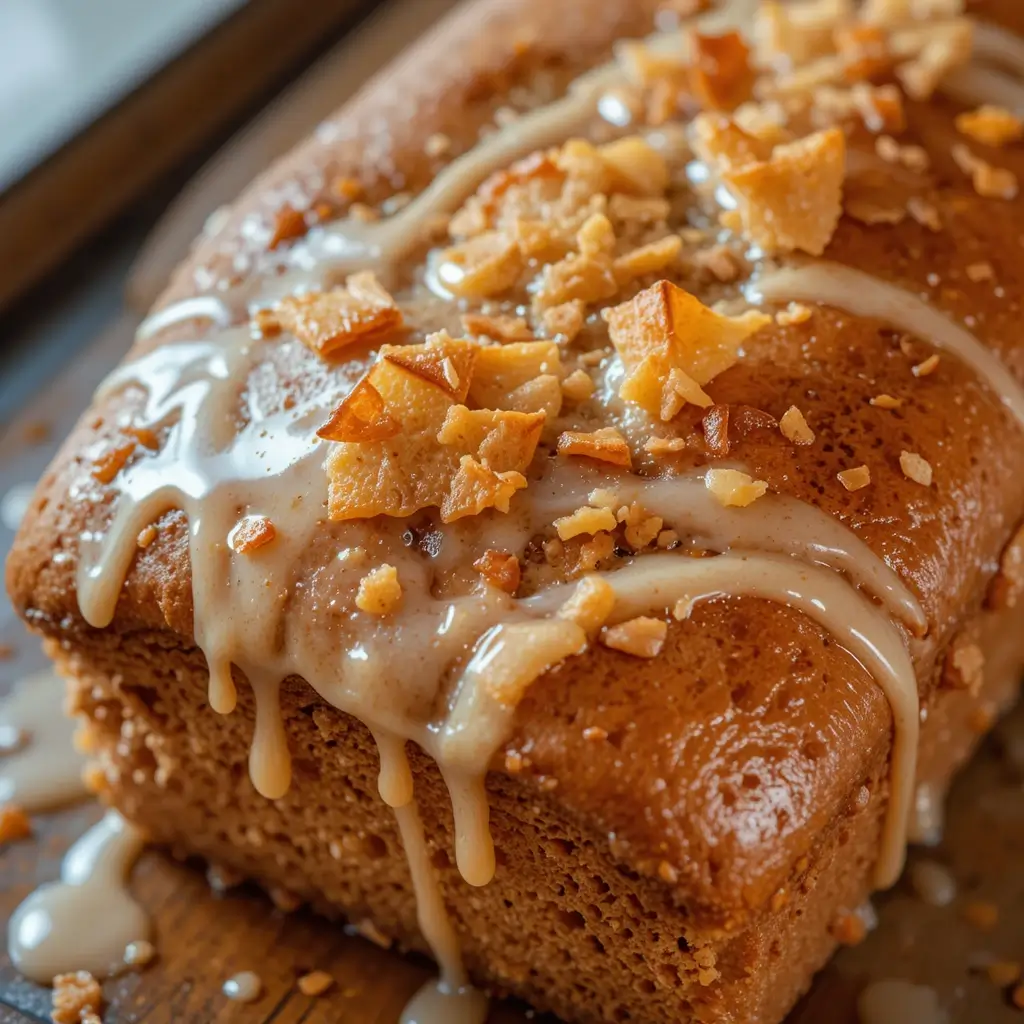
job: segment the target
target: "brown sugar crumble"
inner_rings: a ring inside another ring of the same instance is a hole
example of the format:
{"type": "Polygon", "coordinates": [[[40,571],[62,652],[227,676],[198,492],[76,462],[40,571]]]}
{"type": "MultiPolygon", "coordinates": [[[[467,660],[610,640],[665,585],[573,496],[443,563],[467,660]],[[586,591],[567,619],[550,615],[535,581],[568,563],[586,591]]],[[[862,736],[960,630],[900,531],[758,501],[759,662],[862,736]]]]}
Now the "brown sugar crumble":
{"type": "Polygon", "coordinates": [[[385,617],[393,613],[401,603],[402,595],[402,588],[398,578],[397,568],[386,563],[374,569],[360,580],[355,602],[357,607],[364,612],[380,617],[385,617]]]}
{"type": "Polygon", "coordinates": [[[30,820],[23,808],[16,804],[8,803],[0,807],[0,849],[8,843],[31,837],[32,829],[30,820]]]}
{"type": "Polygon", "coordinates": [[[91,1024],[91,1019],[96,1019],[103,1002],[101,986],[91,973],[83,971],[58,975],[53,980],[52,1007],[51,1017],[54,1024],[91,1024]]]}
{"type": "Polygon", "coordinates": [[[273,542],[277,534],[276,529],[270,519],[261,515],[250,515],[242,518],[229,533],[228,540],[229,547],[238,554],[249,554],[273,542]]]}
{"type": "Polygon", "coordinates": [[[473,568],[490,584],[510,594],[514,594],[519,587],[521,576],[521,571],[518,559],[512,554],[491,549],[487,549],[484,554],[473,563],[473,568]]]}
{"type": "Polygon", "coordinates": [[[909,479],[925,487],[930,487],[933,479],[933,472],[931,464],[918,454],[903,450],[900,454],[899,463],[903,474],[909,479]]]}
{"type": "Polygon", "coordinates": [[[601,636],[602,643],[607,647],[641,658],[654,658],[660,653],[666,639],[668,626],[664,620],[644,616],[640,616],[603,630],[601,636]]]}
{"type": "Polygon", "coordinates": [[[859,490],[869,485],[871,481],[870,471],[866,464],[856,467],[841,471],[837,474],[837,478],[845,489],[852,492],[859,490]]]}
{"type": "Polygon", "coordinates": [[[326,972],[321,970],[315,970],[299,978],[297,985],[301,993],[306,996],[317,997],[328,991],[335,983],[334,978],[326,972]]]}
{"type": "Polygon", "coordinates": [[[935,372],[940,362],[940,356],[936,353],[933,354],[920,363],[913,366],[912,371],[915,377],[923,377],[928,376],[935,372]]]}

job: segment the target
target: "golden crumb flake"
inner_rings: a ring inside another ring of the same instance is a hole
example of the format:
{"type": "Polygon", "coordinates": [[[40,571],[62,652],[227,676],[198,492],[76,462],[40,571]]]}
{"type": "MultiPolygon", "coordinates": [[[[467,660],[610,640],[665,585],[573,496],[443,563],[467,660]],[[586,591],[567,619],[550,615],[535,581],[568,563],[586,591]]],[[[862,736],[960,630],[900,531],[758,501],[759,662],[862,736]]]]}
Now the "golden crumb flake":
{"type": "Polygon", "coordinates": [[[566,541],[585,534],[593,535],[603,531],[612,531],[618,524],[614,513],[609,508],[596,508],[588,506],[582,506],[569,515],[555,519],[553,524],[560,539],[566,541]]]}
{"type": "Polygon", "coordinates": [[[693,30],[690,34],[692,60],[688,75],[690,91],[704,110],[732,111],[751,97],[756,74],[750,63],[750,50],[739,32],[733,31],[718,35],[705,35],[693,30]]]}
{"type": "Polygon", "coordinates": [[[685,438],[667,438],[651,435],[645,443],[645,450],[655,458],[659,458],[677,454],[688,449],[685,438]]]}
{"type": "Polygon", "coordinates": [[[636,657],[649,659],[655,657],[661,652],[667,636],[668,624],[663,620],[646,616],[640,616],[612,626],[604,628],[601,633],[601,641],[607,647],[636,657]]]}
{"type": "Polygon", "coordinates": [[[508,593],[514,595],[519,586],[521,578],[521,569],[517,558],[512,554],[492,549],[487,549],[482,556],[474,561],[473,568],[490,584],[508,593]]]}
{"type": "Polygon", "coordinates": [[[616,597],[613,587],[603,577],[590,575],[580,580],[571,596],[559,610],[558,617],[578,624],[590,637],[594,637],[604,624],[614,608],[616,597]]]}
{"type": "Polygon", "coordinates": [[[978,143],[998,148],[1019,140],[1024,136],[1024,121],[1005,108],[993,105],[983,105],[973,111],[961,113],[956,119],[956,126],[959,131],[978,143]]]}
{"type": "Polygon", "coordinates": [[[1014,199],[1019,191],[1017,177],[1012,171],[995,167],[976,155],[965,144],[957,143],[952,147],[952,155],[959,168],[971,178],[975,192],[982,197],[1009,200],[1014,199]]]}
{"type": "Polygon", "coordinates": [[[136,449],[136,442],[132,440],[118,443],[105,451],[93,461],[92,476],[103,484],[110,484],[126,464],[136,449]]]}
{"type": "Polygon", "coordinates": [[[925,487],[930,487],[933,479],[933,471],[930,463],[918,454],[902,450],[899,459],[901,469],[907,478],[925,487]]]}
{"type": "Polygon", "coordinates": [[[512,342],[504,345],[479,348],[468,394],[469,400],[476,406],[487,409],[508,410],[529,413],[544,411],[549,418],[557,416],[561,407],[562,389],[561,385],[562,367],[558,345],[549,341],[532,341],[528,342],[512,342]]]}
{"type": "Polygon", "coordinates": [[[559,454],[570,456],[584,456],[600,461],[627,468],[631,466],[631,455],[628,443],[620,432],[615,428],[607,427],[592,432],[566,431],[559,435],[557,442],[557,449],[559,454]]]}
{"type": "Polygon", "coordinates": [[[630,136],[599,147],[598,151],[611,176],[607,191],[642,197],[661,197],[669,185],[669,170],[665,158],[641,136],[630,136]]]}
{"type": "Polygon", "coordinates": [[[611,257],[604,255],[571,254],[563,259],[545,266],[533,301],[535,309],[540,312],[575,301],[588,304],[607,299],[615,295],[619,287],[615,277],[611,257]]]}
{"type": "Polygon", "coordinates": [[[786,439],[797,445],[809,445],[814,442],[815,434],[809,426],[803,413],[795,406],[790,406],[778,422],[781,432],[786,439]]]}
{"type": "Polygon", "coordinates": [[[745,130],[731,118],[724,115],[703,113],[693,121],[693,142],[696,153],[705,164],[717,167],[721,170],[763,162],[771,158],[773,146],[772,142],[745,130]]]}
{"type": "Polygon", "coordinates": [[[778,325],[783,327],[799,325],[808,321],[812,315],[812,310],[808,306],[795,302],[790,302],[786,309],[778,312],[775,316],[775,320],[778,325]]]}
{"type": "Polygon", "coordinates": [[[322,357],[329,357],[347,346],[357,343],[376,343],[402,326],[402,314],[394,300],[380,284],[372,272],[365,271],[349,276],[344,288],[336,288],[326,292],[314,291],[284,298],[273,309],[282,327],[322,357]]]}
{"type": "Polygon", "coordinates": [[[311,997],[317,997],[328,991],[334,984],[334,978],[326,972],[321,970],[316,970],[302,976],[298,979],[297,986],[302,994],[311,997]]]}
{"type": "Polygon", "coordinates": [[[149,524],[140,531],[136,539],[137,547],[143,550],[151,546],[158,536],[158,532],[156,528],[153,524],[149,524]]]}
{"type": "Polygon", "coordinates": [[[261,548],[273,542],[276,537],[276,529],[270,519],[261,515],[246,515],[232,529],[227,538],[229,547],[238,554],[248,554],[261,548]]]}
{"type": "Polygon", "coordinates": [[[469,452],[496,471],[526,468],[533,456],[545,418],[544,413],[525,413],[487,409],[471,410],[461,405],[449,407],[436,439],[442,446],[451,447],[461,452],[469,452]]]}
{"type": "Polygon", "coordinates": [[[840,129],[832,128],[776,147],[769,159],[725,169],[722,174],[723,181],[736,198],[745,236],[768,252],[802,251],[814,255],[821,255],[831,239],[842,212],[842,194],[846,163],[846,138],[840,129]]]}
{"type": "Polygon", "coordinates": [[[463,328],[468,334],[504,342],[515,341],[527,341],[532,339],[533,335],[529,325],[522,317],[502,315],[486,315],[478,313],[466,313],[461,317],[463,328]]]}
{"type": "Polygon", "coordinates": [[[900,408],[903,404],[903,400],[885,393],[870,398],[870,405],[887,410],[892,410],[900,408]]]}
{"type": "Polygon", "coordinates": [[[384,361],[439,389],[455,402],[464,401],[468,393],[471,377],[481,348],[469,342],[453,339],[443,333],[432,336],[425,345],[387,346],[382,349],[380,355],[384,361]]]}
{"type": "Polygon", "coordinates": [[[97,1015],[102,1007],[103,1000],[101,986],[91,973],[84,971],[56,975],[53,979],[52,1007],[51,1018],[54,1024],[79,1024],[90,1015],[97,1015]]]}
{"type": "Polygon", "coordinates": [[[438,255],[437,276],[443,287],[460,298],[482,299],[500,294],[515,285],[525,265],[519,246],[502,232],[489,231],[447,248],[438,255]]]}
{"type": "Polygon", "coordinates": [[[32,834],[31,822],[23,808],[17,804],[7,803],[0,807],[0,848],[11,842],[27,838],[32,834]]]}
{"type": "MultiPolygon", "coordinates": [[[[489,662],[484,684],[487,694],[498,703],[507,707],[516,707],[534,681],[547,670],[569,657],[583,653],[587,646],[587,636],[581,627],[570,621],[552,618],[537,620],[528,624],[528,640],[516,644],[508,643],[497,649],[489,662]]],[[[520,766],[525,767],[526,758],[522,758],[520,766]]],[[[515,631],[515,626],[501,628],[515,631]]]]}
{"type": "Polygon", "coordinates": [[[847,491],[857,491],[869,485],[871,481],[869,468],[865,465],[861,465],[853,468],[841,471],[837,474],[837,478],[847,491]]]}
{"type": "Polygon", "coordinates": [[[987,261],[983,261],[970,264],[965,268],[965,274],[972,283],[982,283],[992,281],[995,276],[995,270],[991,263],[987,261]]]}
{"type": "Polygon", "coordinates": [[[771,320],[768,316],[751,310],[739,317],[723,316],[706,307],[693,295],[668,281],[659,281],[628,301],[603,312],[611,338],[628,372],[620,391],[621,398],[640,405],[653,415],[660,416],[667,398],[670,406],[684,379],[678,376],[670,381],[671,369],[677,369],[698,385],[704,385],[736,362],[743,342],[771,320]]]}
{"type": "Polygon", "coordinates": [[[677,235],[669,235],[664,238],[636,248],[625,254],[614,259],[612,266],[613,274],[618,282],[624,285],[636,279],[661,272],[676,262],[682,250],[682,239],[677,235]]]}
{"type": "Polygon", "coordinates": [[[317,430],[317,436],[329,441],[344,442],[366,442],[386,440],[398,434],[401,429],[400,423],[387,413],[382,396],[367,379],[363,379],[357,383],[353,389],[335,409],[325,424],[317,430]]]}
{"type": "Polygon", "coordinates": [[[378,617],[385,617],[393,613],[401,603],[402,590],[396,567],[385,563],[372,570],[360,580],[355,601],[357,607],[362,611],[378,617]]]}
{"type": "Polygon", "coordinates": [[[503,513],[508,513],[511,499],[517,491],[527,487],[526,478],[519,472],[512,470],[497,472],[470,455],[463,455],[450,487],[441,504],[442,521],[448,523],[469,516],[474,516],[489,508],[494,508],[503,513]]]}
{"type": "Polygon", "coordinates": [[[712,468],[705,472],[705,486],[723,507],[746,507],[765,494],[769,488],[767,482],[755,479],[746,473],[734,469],[712,468]]]}
{"type": "Polygon", "coordinates": [[[912,367],[912,373],[917,377],[923,377],[931,375],[938,367],[940,360],[939,354],[934,353],[920,363],[912,367]]]}
{"type": "Polygon", "coordinates": [[[584,304],[578,300],[573,300],[544,310],[541,319],[545,335],[550,338],[562,338],[567,342],[573,341],[582,329],[584,321],[584,304]]]}

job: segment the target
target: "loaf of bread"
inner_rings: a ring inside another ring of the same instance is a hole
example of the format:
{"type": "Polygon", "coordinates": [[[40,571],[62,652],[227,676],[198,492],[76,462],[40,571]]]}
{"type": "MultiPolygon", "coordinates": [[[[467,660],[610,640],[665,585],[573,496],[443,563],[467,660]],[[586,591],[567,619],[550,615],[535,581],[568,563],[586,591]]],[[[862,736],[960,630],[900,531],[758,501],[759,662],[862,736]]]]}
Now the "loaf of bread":
{"type": "Polygon", "coordinates": [[[908,836],[935,837],[947,781],[1016,692],[1024,647],[1018,603],[1024,547],[1024,350],[1018,340],[1024,279],[1024,215],[1016,193],[1024,165],[1024,7],[1011,0],[899,0],[703,3],[698,0],[473,0],[255,183],[178,271],[123,366],[108,380],[41,483],[6,569],[12,600],[64,669],[103,779],[99,794],[158,842],[202,857],[438,961],[441,981],[418,997],[414,1020],[481,1020],[483,992],[515,995],[568,1021],[780,1022],[839,943],[863,932],[858,908],[898,877],[908,836]]]}

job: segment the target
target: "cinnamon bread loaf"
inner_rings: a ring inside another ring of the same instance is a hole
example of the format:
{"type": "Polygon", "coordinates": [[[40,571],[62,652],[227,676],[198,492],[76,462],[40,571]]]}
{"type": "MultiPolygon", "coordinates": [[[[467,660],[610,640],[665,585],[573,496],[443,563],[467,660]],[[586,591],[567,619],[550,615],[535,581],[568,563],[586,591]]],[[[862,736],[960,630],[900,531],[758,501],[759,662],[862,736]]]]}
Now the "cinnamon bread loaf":
{"type": "Polygon", "coordinates": [[[1024,223],[1017,182],[1024,169],[1024,12],[1015,1],[807,0],[803,3],[474,0],[253,185],[212,237],[202,238],[41,483],[6,570],[12,599],[67,674],[111,803],[158,842],[207,858],[438,960],[442,979],[420,998],[418,1019],[481,1019],[479,990],[516,996],[568,1020],[781,1022],[871,891],[897,879],[908,833],[929,838],[947,781],[1016,690],[1024,649],[1017,609],[1024,509],[1024,351],[1018,343],[1024,223]]]}

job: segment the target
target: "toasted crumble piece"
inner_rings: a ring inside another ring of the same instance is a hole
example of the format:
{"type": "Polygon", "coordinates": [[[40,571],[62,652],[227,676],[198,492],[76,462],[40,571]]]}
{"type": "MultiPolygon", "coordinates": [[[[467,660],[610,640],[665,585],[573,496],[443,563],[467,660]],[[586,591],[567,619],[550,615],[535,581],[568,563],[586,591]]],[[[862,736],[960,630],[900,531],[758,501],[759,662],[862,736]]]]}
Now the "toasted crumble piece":
{"type": "Polygon", "coordinates": [[[261,308],[254,312],[251,321],[251,326],[253,334],[258,337],[267,338],[274,337],[281,333],[282,325],[275,312],[268,308],[261,308]]]}
{"type": "Polygon", "coordinates": [[[831,128],[774,148],[770,159],[724,169],[723,181],[736,198],[745,236],[767,252],[802,251],[819,257],[830,241],[841,216],[846,154],[845,136],[839,128],[831,128]]]}
{"type": "Polygon", "coordinates": [[[600,532],[613,530],[618,523],[613,512],[607,508],[596,508],[588,506],[582,506],[567,516],[556,518],[553,523],[560,540],[567,541],[584,534],[594,535],[600,532]]]}
{"type": "Polygon", "coordinates": [[[984,680],[985,657],[981,647],[960,633],[952,643],[944,662],[942,682],[945,687],[958,690],[965,690],[977,695],[984,680]]]}
{"type": "Polygon", "coordinates": [[[903,404],[903,400],[885,393],[870,398],[869,402],[873,406],[887,410],[892,410],[900,408],[903,404]]]}
{"type": "Polygon", "coordinates": [[[562,392],[561,384],[562,366],[558,345],[549,341],[531,341],[479,348],[467,398],[474,404],[482,408],[516,411],[530,413],[542,411],[550,418],[557,416],[561,408],[562,392]]]}
{"type": "Polygon", "coordinates": [[[983,261],[970,264],[965,268],[965,273],[968,279],[973,283],[982,283],[992,281],[995,276],[995,271],[991,263],[987,261],[983,261]]]}
{"type": "Polygon", "coordinates": [[[727,284],[735,282],[740,277],[743,270],[743,264],[741,258],[728,246],[724,244],[717,244],[708,248],[699,250],[693,257],[695,265],[700,269],[707,272],[717,281],[727,284]]]}
{"type": "Polygon", "coordinates": [[[931,375],[938,367],[940,360],[939,354],[934,353],[920,363],[913,366],[912,371],[915,377],[923,377],[931,375]]]}
{"type": "Polygon", "coordinates": [[[509,594],[514,595],[519,586],[521,578],[521,571],[518,559],[512,554],[492,549],[487,549],[482,556],[473,562],[473,567],[488,583],[509,594]]]}
{"type": "Polygon", "coordinates": [[[577,336],[582,328],[584,321],[584,307],[582,301],[574,300],[544,310],[541,319],[545,335],[550,338],[561,337],[567,342],[572,342],[577,336]]]}
{"type": "Polygon", "coordinates": [[[995,167],[972,152],[965,144],[957,143],[952,148],[952,155],[959,168],[971,178],[975,193],[985,198],[1014,199],[1019,191],[1017,177],[1012,171],[995,167]]]}
{"type": "Polygon", "coordinates": [[[601,642],[607,647],[636,657],[649,659],[657,656],[661,651],[667,636],[668,624],[663,620],[646,616],[639,616],[610,627],[603,628],[601,632],[601,642]]]}
{"type": "Polygon", "coordinates": [[[612,265],[613,275],[620,285],[624,285],[636,279],[662,272],[677,261],[682,250],[682,239],[677,235],[669,235],[664,238],[638,247],[625,254],[614,259],[612,265]]]}
{"type": "Polygon", "coordinates": [[[12,803],[8,803],[0,806],[0,848],[11,842],[30,837],[32,833],[31,822],[23,808],[19,805],[12,803]]]}
{"type": "Polygon", "coordinates": [[[582,730],[582,738],[588,742],[601,742],[607,739],[609,735],[608,731],[602,727],[598,726],[588,726],[582,730]]]}
{"type": "Polygon", "coordinates": [[[160,440],[158,434],[152,429],[140,424],[129,424],[123,428],[124,433],[128,435],[144,447],[151,451],[158,451],[160,448],[160,440]]]}
{"type": "Polygon", "coordinates": [[[53,979],[52,1007],[51,1018],[54,1024],[78,1024],[90,1015],[98,1015],[103,1001],[101,986],[91,973],[84,971],[56,975],[53,979]]]}
{"type": "Polygon", "coordinates": [[[615,295],[619,288],[613,272],[611,257],[604,255],[571,254],[563,259],[545,266],[540,278],[540,285],[534,294],[533,303],[535,310],[543,314],[544,310],[576,300],[586,305],[607,299],[615,295]]]}
{"type": "Polygon", "coordinates": [[[274,218],[273,230],[268,245],[268,249],[276,249],[284,243],[304,236],[307,231],[307,225],[304,213],[287,204],[277,211],[274,218]]]}
{"type": "Polygon", "coordinates": [[[837,477],[840,482],[847,491],[857,491],[869,485],[871,481],[869,468],[865,465],[856,467],[841,471],[837,473],[837,477]]]}
{"type": "Polygon", "coordinates": [[[803,413],[795,406],[790,406],[780,419],[779,424],[780,431],[786,439],[797,445],[809,445],[814,442],[815,434],[809,426],[803,413]]]}
{"type": "Polygon", "coordinates": [[[372,570],[360,580],[355,601],[357,607],[368,614],[385,618],[396,610],[402,600],[402,590],[396,567],[385,563],[372,570]]]}
{"type": "Polygon", "coordinates": [[[322,970],[316,970],[299,977],[297,984],[299,990],[304,996],[317,997],[328,991],[335,983],[334,977],[322,970]]]}
{"type": "Polygon", "coordinates": [[[375,342],[398,329],[403,323],[402,313],[392,297],[378,282],[372,272],[366,271],[348,276],[345,287],[284,297],[273,309],[282,327],[321,357],[328,358],[347,346],[360,342],[375,342]]]}
{"type": "Polygon", "coordinates": [[[475,364],[481,348],[469,342],[450,338],[442,332],[429,338],[425,345],[385,346],[379,354],[382,360],[437,388],[455,402],[462,402],[466,398],[475,364]]]}
{"type": "Polygon", "coordinates": [[[576,242],[579,253],[584,256],[609,256],[614,252],[616,244],[615,231],[608,217],[603,213],[595,213],[588,218],[576,234],[576,242]]]}
{"type": "Polygon", "coordinates": [[[703,35],[693,30],[689,35],[691,46],[691,64],[688,75],[690,91],[704,110],[731,111],[751,97],[756,74],[750,62],[750,51],[739,32],[732,31],[719,35],[703,35]]]}
{"type": "Polygon", "coordinates": [[[746,507],[766,493],[769,485],[764,480],[756,480],[744,472],[730,469],[712,468],[705,473],[705,486],[724,507],[746,507]]]}
{"type": "Polygon", "coordinates": [[[780,326],[793,326],[805,323],[811,318],[812,314],[811,308],[800,303],[794,302],[790,302],[785,310],[779,311],[775,316],[776,323],[780,326]]]}
{"type": "Polygon", "coordinates": [[[955,121],[957,129],[962,133],[978,143],[998,148],[1019,140],[1024,136],[1024,122],[1009,110],[996,105],[985,104],[975,110],[959,114],[955,121]]]}
{"type": "Polygon", "coordinates": [[[327,422],[317,430],[317,436],[326,440],[340,442],[362,442],[381,441],[396,436],[401,430],[401,424],[386,411],[383,397],[366,378],[358,382],[340,404],[335,408],[327,422]]]}
{"type": "Polygon", "coordinates": [[[231,530],[227,539],[229,547],[238,554],[248,554],[271,543],[276,537],[276,529],[270,519],[261,515],[249,515],[242,518],[231,530]]]}
{"type": "Polygon", "coordinates": [[[504,342],[532,340],[534,334],[523,317],[500,315],[485,315],[478,313],[464,313],[461,319],[463,327],[468,334],[485,337],[504,342]]]}
{"type": "Polygon", "coordinates": [[[560,618],[575,622],[591,637],[595,636],[604,624],[614,608],[616,597],[613,586],[600,576],[585,576],[577,585],[571,597],[563,604],[558,613],[560,618]]]}
{"type": "Polygon", "coordinates": [[[657,458],[677,454],[688,449],[688,445],[684,438],[665,438],[651,435],[645,443],[645,451],[657,458]]]}
{"type": "Polygon", "coordinates": [[[515,285],[525,266],[522,254],[515,241],[499,231],[490,231],[468,239],[444,250],[439,254],[437,272],[441,284],[458,297],[481,299],[501,294],[515,285]]]}
{"type": "Polygon", "coordinates": [[[123,961],[126,966],[136,968],[141,968],[146,966],[156,958],[156,947],[150,941],[140,939],[127,944],[124,952],[123,961]]]}
{"type": "Polygon", "coordinates": [[[611,176],[606,192],[610,193],[617,192],[640,197],[661,197],[669,185],[669,170],[665,158],[641,136],[633,135],[599,146],[598,151],[611,176]]]}
{"type": "Polygon", "coordinates": [[[662,398],[659,415],[662,422],[670,422],[687,403],[703,408],[710,408],[714,403],[713,399],[684,371],[677,367],[672,367],[669,371],[667,380],[662,384],[662,398]]]}
{"type": "Polygon", "coordinates": [[[92,476],[101,483],[110,484],[125,466],[136,449],[136,442],[132,440],[117,443],[97,457],[93,463],[92,476]]]}
{"type": "Polygon", "coordinates": [[[564,398],[574,402],[586,401],[594,394],[596,387],[592,377],[583,368],[577,368],[561,382],[561,388],[564,398]]]}
{"type": "Polygon", "coordinates": [[[137,547],[142,550],[148,548],[156,539],[158,535],[157,529],[153,524],[149,524],[140,531],[136,539],[137,547]]]}
{"type": "Polygon", "coordinates": [[[436,438],[441,445],[469,452],[496,471],[526,468],[533,456],[545,418],[544,413],[530,413],[485,409],[470,410],[466,406],[456,405],[449,408],[436,438]]]}
{"type": "Polygon", "coordinates": [[[936,233],[940,232],[943,226],[938,208],[932,203],[919,196],[910,196],[907,201],[907,211],[917,223],[936,233]]]}
{"type": "Polygon", "coordinates": [[[616,428],[606,427],[592,432],[566,431],[560,434],[557,440],[557,450],[559,454],[570,456],[583,456],[618,466],[629,468],[632,460],[628,443],[623,436],[616,428]]]}
{"type": "Polygon", "coordinates": [[[478,515],[487,508],[494,508],[503,513],[508,513],[511,499],[517,491],[526,488],[527,482],[521,473],[513,470],[497,472],[470,455],[462,455],[459,467],[451,481],[450,487],[441,504],[442,522],[449,523],[468,516],[478,515]]]}
{"type": "Polygon", "coordinates": [[[704,113],[697,116],[693,122],[694,144],[695,151],[703,162],[722,170],[763,162],[772,158],[773,141],[758,136],[744,129],[731,118],[721,114],[704,113]]]}
{"type": "Polygon", "coordinates": [[[608,324],[610,336],[628,372],[619,394],[624,400],[634,402],[653,415],[660,416],[667,396],[670,407],[680,390],[681,377],[670,379],[671,369],[678,369],[700,387],[737,362],[742,343],[771,319],[766,315],[751,310],[739,317],[723,316],[706,307],[693,295],[668,281],[659,281],[626,302],[603,311],[602,315],[608,324]]]}
{"type": "Polygon", "coordinates": [[[489,662],[484,685],[487,695],[508,709],[516,707],[528,689],[540,675],[569,657],[583,653],[587,646],[587,637],[582,628],[570,621],[554,618],[532,622],[529,643],[503,646],[489,662]]]}
{"type": "Polygon", "coordinates": [[[902,450],[899,459],[901,470],[907,478],[925,487],[930,487],[933,479],[933,473],[932,466],[922,457],[918,454],[902,450]]]}

